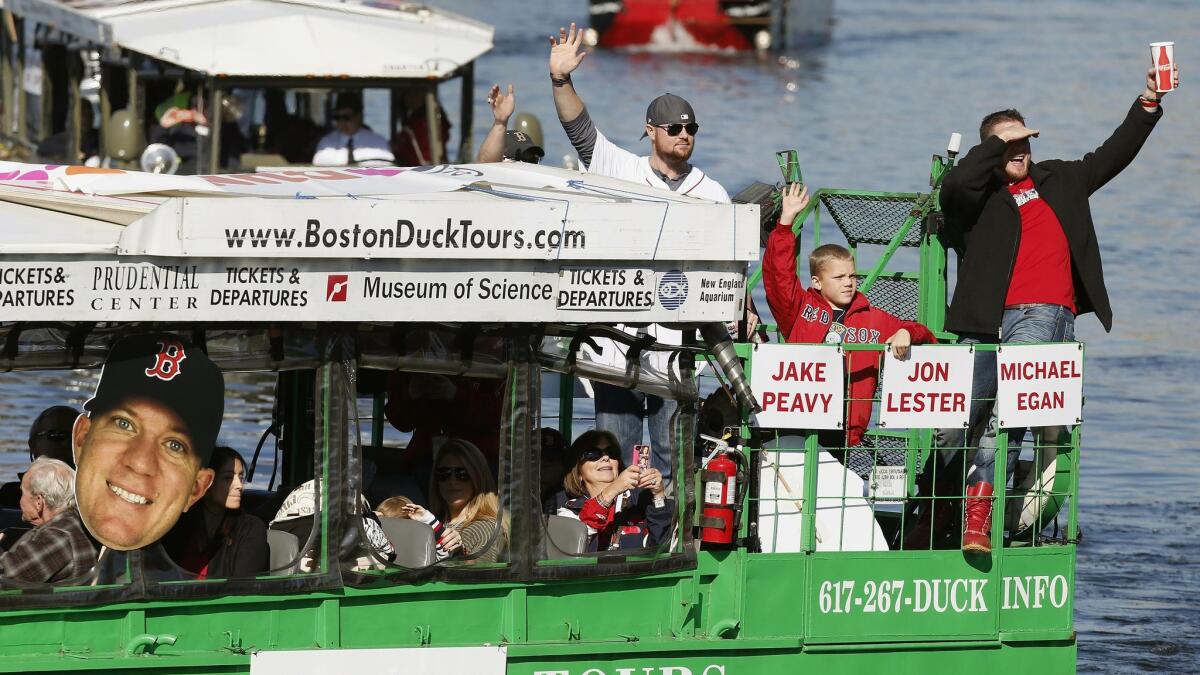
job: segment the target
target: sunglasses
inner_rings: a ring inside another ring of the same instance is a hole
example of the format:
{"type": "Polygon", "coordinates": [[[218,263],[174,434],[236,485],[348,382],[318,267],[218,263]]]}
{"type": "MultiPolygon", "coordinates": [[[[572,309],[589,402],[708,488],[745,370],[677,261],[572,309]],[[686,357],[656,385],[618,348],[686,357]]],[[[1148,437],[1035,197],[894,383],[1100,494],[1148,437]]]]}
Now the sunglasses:
{"type": "Polygon", "coordinates": [[[699,127],[698,123],[692,122],[687,124],[677,123],[662,125],[655,125],[659,128],[666,130],[667,134],[672,137],[678,136],[685,128],[690,136],[695,136],[699,127]]]}
{"type": "Polygon", "coordinates": [[[354,118],[354,114],[350,113],[344,113],[342,114],[334,114],[332,117],[333,120],[339,122],[349,121],[354,118]]]}
{"type": "Polygon", "coordinates": [[[446,482],[452,478],[465,482],[470,480],[470,475],[468,471],[465,467],[441,467],[434,470],[434,476],[438,482],[446,482]]]}
{"type": "Polygon", "coordinates": [[[518,154],[518,160],[522,162],[534,164],[539,164],[544,156],[544,152],[537,149],[529,148],[518,154]]]}
{"type": "Polygon", "coordinates": [[[40,431],[33,434],[33,438],[46,438],[53,442],[60,442],[68,438],[68,432],[57,430],[47,430],[43,431],[40,431]]]}
{"type": "Polygon", "coordinates": [[[613,460],[617,460],[618,456],[613,448],[599,448],[595,447],[583,451],[580,456],[581,460],[589,462],[597,461],[603,457],[606,456],[613,460]]]}

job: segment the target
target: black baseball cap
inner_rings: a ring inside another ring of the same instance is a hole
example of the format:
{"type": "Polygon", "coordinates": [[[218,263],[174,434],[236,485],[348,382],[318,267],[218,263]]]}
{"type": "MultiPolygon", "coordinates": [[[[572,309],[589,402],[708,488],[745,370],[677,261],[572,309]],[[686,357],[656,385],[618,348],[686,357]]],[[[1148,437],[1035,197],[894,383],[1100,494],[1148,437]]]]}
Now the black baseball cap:
{"type": "Polygon", "coordinates": [[[544,150],[534,142],[532,138],[526,132],[518,130],[508,130],[506,133],[503,154],[504,159],[538,164],[544,156],[544,150]]]}
{"type": "MultiPolygon", "coordinates": [[[[681,97],[670,93],[666,93],[654,99],[648,106],[646,116],[646,123],[653,126],[658,126],[678,123],[685,124],[696,122],[696,116],[690,103],[681,97]]],[[[641,138],[645,138],[648,134],[644,131],[641,138]]]]}
{"type": "Polygon", "coordinates": [[[113,345],[104,364],[94,396],[83,405],[89,416],[113,409],[130,397],[139,397],[154,400],[171,410],[182,420],[193,442],[193,449],[200,459],[200,466],[206,466],[216,442],[223,416],[224,404],[224,385],[222,371],[205,353],[179,336],[163,333],[127,336],[113,345]]]}

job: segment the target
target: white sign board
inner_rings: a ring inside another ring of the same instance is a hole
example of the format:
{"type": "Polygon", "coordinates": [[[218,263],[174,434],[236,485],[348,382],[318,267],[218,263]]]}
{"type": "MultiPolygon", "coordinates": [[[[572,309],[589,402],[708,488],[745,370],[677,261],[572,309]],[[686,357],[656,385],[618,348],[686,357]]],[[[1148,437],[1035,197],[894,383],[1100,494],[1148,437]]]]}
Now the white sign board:
{"type": "Polygon", "coordinates": [[[845,386],[843,352],[840,346],[808,344],[761,344],[754,347],[751,387],[763,409],[757,416],[758,426],[769,428],[812,429],[843,429],[845,402],[845,386]]]}
{"type": "Polygon", "coordinates": [[[974,348],[969,346],[913,346],[909,358],[897,360],[889,349],[884,356],[879,426],[886,428],[936,428],[965,427],[968,423],[971,400],[974,359],[974,348]]]}
{"type": "Polygon", "coordinates": [[[1002,345],[997,348],[997,373],[998,379],[996,407],[1000,428],[1016,428],[1064,425],[1073,425],[1081,422],[1083,357],[1083,345],[1079,343],[1037,345],[1002,345]]]}
{"type": "Polygon", "coordinates": [[[503,675],[506,671],[507,650],[505,646],[480,646],[476,647],[431,647],[376,649],[325,649],[282,651],[258,651],[251,654],[250,671],[252,675],[326,675],[330,673],[370,673],[374,675],[442,675],[452,673],[469,673],[481,675],[503,675]]]}
{"type": "Polygon", "coordinates": [[[425,321],[618,322],[632,319],[649,322],[731,321],[737,318],[742,292],[708,292],[710,288],[742,287],[745,277],[739,262],[683,263],[658,262],[637,269],[605,264],[563,266],[553,261],[523,262],[451,260],[374,260],[370,261],[215,259],[44,256],[36,260],[0,257],[0,321],[425,321]]]}

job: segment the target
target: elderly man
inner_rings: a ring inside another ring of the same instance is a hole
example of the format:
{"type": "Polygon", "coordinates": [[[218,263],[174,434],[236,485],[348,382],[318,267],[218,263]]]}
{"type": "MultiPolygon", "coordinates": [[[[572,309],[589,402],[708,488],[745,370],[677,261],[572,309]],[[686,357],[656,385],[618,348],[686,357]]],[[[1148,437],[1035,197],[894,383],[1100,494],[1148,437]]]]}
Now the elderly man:
{"type": "Polygon", "coordinates": [[[117,550],[133,550],[157,542],[205,493],[214,480],[214,472],[206,466],[217,439],[223,414],[224,392],[222,372],[206,355],[177,336],[168,334],[143,334],[125,338],[113,346],[106,361],[94,396],[83,406],[88,415],[78,417],[72,433],[78,469],[76,496],[81,516],[89,532],[104,545],[117,550]]]}
{"type": "Polygon", "coordinates": [[[28,582],[51,583],[81,576],[91,569],[97,558],[96,546],[86,533],[75,503],[74,490],[75,471],[63,461],[42,457],[35,460],[22,479],[20,507],[23,519],[34,527],[13,545],[8,552],[0,556],[0,577],[28,582]]]}

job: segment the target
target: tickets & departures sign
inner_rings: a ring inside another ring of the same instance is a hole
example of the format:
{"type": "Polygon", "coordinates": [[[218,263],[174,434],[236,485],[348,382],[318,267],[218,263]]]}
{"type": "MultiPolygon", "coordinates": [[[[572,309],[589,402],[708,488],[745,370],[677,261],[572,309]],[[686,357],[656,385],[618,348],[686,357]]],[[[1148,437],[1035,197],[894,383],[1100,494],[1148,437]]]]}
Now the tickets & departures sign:
{"type": "Polygon", "coordinates": [[[757,416],[758,426],[772,428],[817,429],[841,429],[843,425],[845,381],[842,349],[838,346],[806,344],[785,345],[779,344],[761,344],[754,347],[751,387],[763,409],[757,416]]]}
{"type": "Polygon", "coordinates": [[[1001,428],[1018,428],[1077,424],[1081,422],[1082,396],[1083,349],[1081,342],[1038,345],[1002,345],[997,348],[997,416],[1001,428]]]}
{"type": "Polygon", "coordinates": [[[879,426],[886,428],[937,428],[966,427],[969,417],[974,366],[974,348],[969,346],[930,346],[913,346],[908,358],[900,361],[889,351],[885,352],[884,361],[879,426]]]}

